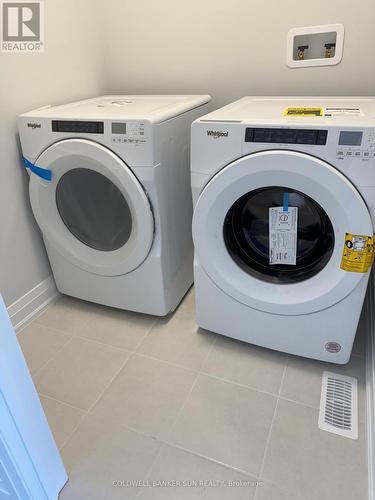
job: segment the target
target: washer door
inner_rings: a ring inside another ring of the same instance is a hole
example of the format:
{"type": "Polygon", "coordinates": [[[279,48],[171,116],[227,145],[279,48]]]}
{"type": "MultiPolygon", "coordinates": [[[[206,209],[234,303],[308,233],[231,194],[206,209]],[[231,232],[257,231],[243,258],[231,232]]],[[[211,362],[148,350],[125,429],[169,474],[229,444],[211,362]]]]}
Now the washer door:
{"type": "Polygon", "coordinates": [[[193,224],[193,233],[196,255],[203,269],[219,288],[239,302],[265,312],[288,315],[304,314],[328,308],[348,295],[358,285],[364,274],[341,271],[340,266],[346,233],[373,235],[373,227],[367,207],[357,190],[341,173],[325,162],[305,154],[289,151],[268,151],[249,155],[230,164],[213,177],[201,193],[194,211],[193,224]],[[269,265],[269,208],[283,205],[284,192],[289,192],[289,205],[298,207],[297,257],[295,265],[269,265]]]}
{"type": "Polygon", "coordinates": [[[124,162],[108,149],[94,142],[78,139],[68,139],[54,144],[44,151],[35,162],[38,166],[52,170],[52,181],[46,181],[31,173],[30,186],[30,196],[32,208],[36,219],[45,237],[52,246],[73,264],[89,272],[106,276],[112,276],[125,274],[137,268],[147,257],[153,241],[154,223],[151,208],[147,197],[140,183],[124,162]]]}

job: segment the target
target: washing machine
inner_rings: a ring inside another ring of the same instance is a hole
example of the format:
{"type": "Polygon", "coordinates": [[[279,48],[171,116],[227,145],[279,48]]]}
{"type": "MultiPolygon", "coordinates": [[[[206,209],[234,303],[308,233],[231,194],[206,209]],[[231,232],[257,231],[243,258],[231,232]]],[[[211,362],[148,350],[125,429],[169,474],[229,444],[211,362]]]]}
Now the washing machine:
{"type": "Polygon", "coordinates": [[[247,97],[198,119],[192,125],[192,185],[194,206],[193,231],[197,322],[199,326],[217,333],[268,348],[306,357],[342,364],[348,362],[364,299],[373,257],[373,229],[375,221],[375,100],[371,98],[269,97],[247,97]]]}
{"type": "Polygon", "coordinates": [[[30,175],[29,191],[32,210],[41,231],[58,290],[64,294],[113,307],[162,316],[175,308],[193,282],[191,225],[192,209],[190,182],[190,129],[192,121],[208,111],[209,96],[155,96],[123,95],[119,96],[105,96],[60,106],[49,106],[21,115],[18,124],[25,166],[30,175]]]}

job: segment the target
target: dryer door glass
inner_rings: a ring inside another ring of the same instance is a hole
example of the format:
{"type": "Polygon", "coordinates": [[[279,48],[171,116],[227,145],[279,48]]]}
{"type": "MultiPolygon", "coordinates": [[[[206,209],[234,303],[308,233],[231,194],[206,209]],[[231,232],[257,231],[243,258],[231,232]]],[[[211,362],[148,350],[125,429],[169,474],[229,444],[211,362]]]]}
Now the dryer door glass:
{"type": "Polygon", "coordinates": [[[224,238],[226,246],[233,260],[245,271],[256,278],[273,283],[288,284],[299,282],[312,277],[321,271],[329,261],[334,249],[334,232],[332,224],[327,214],[318,203],[304,193],[283,187],[268,187],[258,189],[247,193],[237,200],[228,211],[224,224],[224,238]],[[283,206],[283,197],[285,192],[289,192],[289,207],[298,207],[297,250],[296,265],[269,265],[269,208],[283,206]]]}
{"type": "Polygon", "coordinates": [[[60,178],[56,190],[56,202],[59,213],[65,225],[76,238],[89,247],[102,251],[114,251],[124,246],[130,237],[132,229],[132,218],[129,206],[123,195],[114,183],[105,176],[93,170],[85,168],[76,168],[68,171],[60,178]]]}

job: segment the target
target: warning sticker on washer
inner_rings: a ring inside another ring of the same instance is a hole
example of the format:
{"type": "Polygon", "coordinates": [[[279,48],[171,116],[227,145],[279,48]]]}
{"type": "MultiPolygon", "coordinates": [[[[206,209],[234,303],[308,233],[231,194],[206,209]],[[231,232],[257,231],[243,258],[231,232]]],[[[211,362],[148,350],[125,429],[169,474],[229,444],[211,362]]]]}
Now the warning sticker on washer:
{"type": "Polygon", "coordinates": [[[314,116],[318,117],[323,116],[323,108],[319,107],[301,108],[291,107],[284,110],[284,116],[296,116],[309,117],[314,116]]]}
{"type": "Polygon", "coordinates": [[[281,264],[292,265],[296,265],[297,245],[297,229],[298,207],[287,207],[273,207],[269,209],[269,261],[270,265],[281,264]]]}
{"type": "Polygon", "coordinates": [[[375,240],[374,236],[362,235],[357,235],[349,233],[346,233],[345,237],[345,241],[341,263],[341,269],[350,272],[366,273],[371,267],[374,260],[374,246],[375,240]]]}

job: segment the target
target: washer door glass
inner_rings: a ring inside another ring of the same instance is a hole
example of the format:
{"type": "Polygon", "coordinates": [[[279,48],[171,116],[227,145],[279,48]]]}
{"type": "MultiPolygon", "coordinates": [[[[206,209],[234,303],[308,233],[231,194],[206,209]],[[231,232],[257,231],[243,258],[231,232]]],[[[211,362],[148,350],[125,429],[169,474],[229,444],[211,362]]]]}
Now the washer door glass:
{"type": "Polygon", "coordinates": [[[129,206],[124,196],[113,182],[99,172],[85,168],[75,168],[65,173],[58,182],[56,190],[56,201],[58,210],[64,223],[74,236],[89,247],[103,251],[113,251],[122,247],[129,239],[132,228],[132,219],[129,206]]]}
{"type": "Polygon", "coordinates": [[[85,139],[66,139],[51,145],[34,162],[39,166],[52,171],[51,181],[47,181],[32,173],[29,187],[31,206],[46,243],[70,263],[88,272],[103,276],[119,276],[131,272],[143,263],[150,251],[154,240],[154,221],[151,204],[142,184],[128,165],[120,158],[104,146],[85,139]]]}
{"type": "Polygon", "coordinates": [[[283,187],[266,187],[246,193],[234,203],[228,212],[224,224],[224,241],[231,256],[238,265],[249,274],[259,279],[274,283],[287,284],[299,282],[310,278],[320,272],[328,262],[333,252],[335,240],[333,226],[327,214],[318,203],[304,193],[283,187]],[[298,208],[297,251],[296,265],[269,265],[269,209],[273,207],[279,207],[283,205],[283,196],[285,192],[289,192],[289,206],[298,208]]]}

